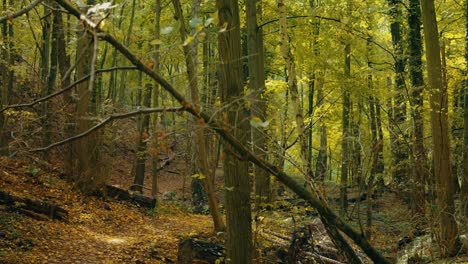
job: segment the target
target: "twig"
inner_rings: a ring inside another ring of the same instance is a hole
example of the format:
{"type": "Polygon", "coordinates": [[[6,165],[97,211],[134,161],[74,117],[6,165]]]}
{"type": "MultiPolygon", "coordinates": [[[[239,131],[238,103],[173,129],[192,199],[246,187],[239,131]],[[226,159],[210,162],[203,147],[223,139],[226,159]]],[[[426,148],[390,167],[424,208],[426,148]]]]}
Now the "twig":
{"type": "Polygon", "coordinates": [[[43,1],[44,0],[36,0],[32,2],[29,5],[22,9],[18,11],[10,13],[2,17],[0,17],[0,23],[2,23],[7,20],[12,19],[13,19],[22,15],[29,12],[31,10],[43,1]]]}
{"type": "Polygon", "coordinates": [[[63,145],[70,142],[80,139],[101,128],[111,121],[118,119],[122,119],[141,114],[157,113],[162,112],[175,112],[182,111],[185,109],[181,107],[177,108],[145,108],[130,112],[126,113],[119,114],[115,114],[111,115],[96,125],[85,131],[81,133],[58,142],[49,145],[45,147],[38,148],[30,150],[32,152],[37,152],[46,151],[52,148],[63,145]]]}

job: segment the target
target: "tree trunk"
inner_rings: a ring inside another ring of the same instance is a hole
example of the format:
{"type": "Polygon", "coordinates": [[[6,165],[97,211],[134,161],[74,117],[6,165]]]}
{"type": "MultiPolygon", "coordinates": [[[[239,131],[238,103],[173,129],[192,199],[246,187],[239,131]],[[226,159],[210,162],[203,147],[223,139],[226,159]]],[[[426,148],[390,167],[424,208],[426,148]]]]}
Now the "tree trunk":
{"type": "MultiPolygon", "coordinates": [[[[321,118],[320,123],[320,147],[317,159],[315,176],[318,181],[323,182],[326,177],[328,169],[327,163],[328,157],[327,150],[328,146],[327,141],[327,128],[326,123],[323,119],[323,117],[318,117],[321,118]]],[[[319,108],[324,103],[323,88],[323,76],[319,75],[317,89],[317,101],[316,108],[319,108]]]]}
{"type": "MultiPolygon", "coordinates": [[[[44,17],[42,25],[41,54],[41,64],[40,68],[41,78],[43,84],[41,94],[42,97],[46,96],[51,93],[52,87],[49,85],[53,85],[55,81],[56,67],[56,61],[57,59],[52,56],[51,40],[52,22],[52,13],[47,6],[43,6],[43,15],[44,17]],[[52,63],[55,63],[54,67],[52,67],[52,63]]],[[[42,119],[41,120],[44,133],[42,136],[42,144],[46,146],[51,143],[50,134],[50,123],[51,118],[48,107],[49,103],[45,101],[42,105],[40,110],[42,119]]],[[[50,6],[53,2],[49,0],[45,2],[50,6]]],[[[43,158],[48,159],[47,153],[45,153],[43,158]]],[[[55,55],[56,58],[56,52],[55,55]]]]}
{"type": "MultiPolygon", "coordinates": [[[[197,166],[202,176],[200,178],[203,182],[208,197],[208,201],[211,215],[213,219],[214,227],[215,231],[220,231],[225,229],[224,223],[220,214],[213,181],[214,174],[210,169],[208,163],[208,154],[206,150],[206,147],[204,131],[204,123],[199,124],[199,118],[194,117],[193,122],[195,139],[197,166]]],[[[192,48],[193,43],[189,43],[188,45],[183,45],[184,54],[186,63],[190,91],[189,92],[191,100],[194,105],[197,109],[200,109],[197,69],[192,49],[196,49],[196,46],[192,48]]],[[[182,12],[182,8],[179,0],[172,0],[174,6],[176,19],[180,21],[180,34],[182,42],[185,42],[188,36],[185,25],[184,17],[182,12]]]]}
{"type": "Polygon", "coordinates": [[[288,35],[286,7],[283,0],[277,0],[278,7],[280,18],[279,17],[281,42],[281,51],[283,59],[285,60],[287,72],[288,87],[291,97],[291,102],[293,106],[296,124],[296,130],[299,141],[301,162],[304,166],[306,178],[307,182],[313,180],[312,169],[308,156],[309,152],[308,149],[306,133],[304,122],[303,110],[301,104],[301,97],[299,93],[297,82],[296,69],[295,60],[290,47],[290,40],[288,35]]]}
{"type": "Polygon", "coordinates": [[[391,30],[393,48],[395,56],[394,71],[395,69],[395,78],[396,94],[393,109],[393,118],[390,122],[394,123],[393,127],[395,130],[390,132],[395,134],[394,165],[394,179],[397,185],[397,188],[401,190],[405,186],[408,181],[408,149],[406,143],[406,135],[404,126],[406,118],[406,103],[404,93],[406,89],[404,76],[405,72],[405,58],[403,50],[403,41],[401,35],[401,22],[402,16],[400,8],[400,2],[397,0],[388,0],[390,6],[391,30]]]}
{"type": "MultiPolygon", "coordinates": [[[[158,185],[158,177],[159,159],[158,150],[155,146],[151,151],[151,161],[152,187],[151,189],[152,195],[157,201],[158,185]]],[[[155,38],[160,40],[161,34],[161,14],[162,10],[161,5],[161,0],[155,0],[155,38]]],[[[153,70],[158,73],[160,72],[160,45],[156,43],[154,50],[154,66],[153,70]]],[[[155,81],[152,98],[152,103],[153,107],[159,107],[159,99],[160,89],[159,84],[155,81]]],[[[157,144],[156,141],[158,140],[157,135],[159,125],[158,120],[158,114],[155,114],[153,120],[152,126],[153,140],[153,144],[157,144]]]]}
{"type": "Polygon", "coordinates": [[[448,114],[448,99],[447,88],[443,83],[438,29],[434,4],[434,0],[421,0],[423,24],[424,28],[427,66],[430,95],[431,117],[431,128],[433,144],[434,174],[436,182],[438,212],[438,220],[439,222],[437,238],[441,247],[441,255],[445,257],[453,255],[457,253],[458,245],[458,228],[455,219],[454,190],[454,184],[451,173],[449,129],[448,114]]]}
{"type": "MultiPolygon", "coordinates": [[[[2,24],[2,32],[3,45],[0,52],[0,70],[1,74],[0,87],[0,107],[8,105],[10,102],[10,96],[12,89],[14,78],[14,72],[11,68],[12,64],[13,50],[13,23],[9,23],[6,19],[2,24]]],[[[8,117],[2,112],[0,115],[0,155],[7,155],[9,152],[8,144],[9,142],[9,132],[7,131],[7,127],[8,117]]],[[[3,0],[3,8],[6,13],[9,9],[8,7],[13,5],[13,1],[3,0]]]]}
{"type": "MultiPolygon", "coordinates": [[[[256,0],[246,1],[246,7],[248,54],[249,86],[252,96],[251,103],[252,115],[257,118],[261,119],[262,122],[266,120],[266,103],[264,94],[265,88],[265,76],[263,44],[263,33],[262,29],[258,27],[257,20],[257,11],[261,16],[261,1],[256,0]]],[[[270,177],[269,173],[262,169],[255,166],[255,193],[256,209],[259,209],[261,204],[271,202],[270,177]]],[[[267,145],[267,131],[261,126],[252,127],[252,137],[254,148],[254,152],[261,157],[267,159],[267,153],[266,149],[267,145]]]]}
{"type": "MultiPolygon", "coordinates": [[[[352,105],[349,91],[349,87],[343,87],[343,98],[342,121],[342,153],[340,187],[340,215],[346,215],[348,205],[347,198],[348,177],[350,158],[350,110],[352,105]]],[[[350,44],[346,44],[345,49],[345,75],[348,79],[350,78],[351,56],[351,48],[350,44]]]]}
{"type": "MultiPolygon", "coordinates": [[[[219,25],[222,30],[218,35],[220,61],[222,62],[220,68],[220,82],[223,101],[227,104],[232,105],[228,109],[225,115],[225,129],[231,131],[239,140],[245,144],[248,139],[249,126],[245,119],[244,100],[239,100],[243,96],[242,69],[241,60],[240,26],[238,4],[237,0],[217,0],[216,3],[219,19],[219,25]]],[[[225,157],[224,164],[226,211],[227,235],[227,253],[226,262],[235,264],[240,263],[248,264],[252,262],[253,249],[252,244],[251,214],[250,199],[250,178],[248,174],[248,163],[238,158],[236,154],[236,149],[228,144],[224,144],[225,157]]]]}
{"type": "MultiPolygon", "coordinates": [[[[91,193],[103,183],[103,177],[101,171],[100,165],[99,132],[95,132],[88,136],[79,140],[76,144],[77,170],[77,174],[74,178],[81,190],[86,193],[91,193]]],[[[90,87],[92,93],[93,83],[92,77],[89,80],[77,85],[76,87],[78,98],[76,113],[76,122],[77,124],[76,133],[80,133],[89,129],[94,124],[88,116],[96,114],[95,102],[91,102],[90,91],[90,87]]],[[[92,61],[93,53],[98,51],[93,49],[94,40],[82,29],[79,29],[77,38],[79,39],[77,50],[77,54],[83,54],[83,58],[77,58],[79,61],[76,67],[76,80],[80,79],[90,73],[92,69],[92,61]]],[[[88,6],[94,4],[94,0],[87,0],[88,6]]],[[[82,7],[82,11],[86,12],[86,7],[82,7]]]]}
{"type": "Polygon", "coordinates": [[[425,184],[429,170],[427,166],[427,160],[426,151],[424,145],[424,131],[423,108],[423,98],[422,94],[424,87],[422,56],[421,23],[420,17],[421,15],[419,0],[410,0],[408,19],[409,31],[408,42],[409,40],[409,69],[412,87],[411,91],[413,128],[413,146],[412,151],[414,162],[412,168],[412,209],[415,219],[422,220],[425,214],[425,184]]]}

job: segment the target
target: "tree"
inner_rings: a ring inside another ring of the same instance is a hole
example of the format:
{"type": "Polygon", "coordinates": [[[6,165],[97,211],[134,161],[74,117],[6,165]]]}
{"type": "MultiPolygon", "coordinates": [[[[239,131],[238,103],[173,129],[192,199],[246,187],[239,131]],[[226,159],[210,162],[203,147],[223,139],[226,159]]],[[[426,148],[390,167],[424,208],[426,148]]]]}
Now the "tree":
{"type": "MultiPolygon", "coordinates": [[[[74,179],[78,184],[79,188],[86,193],[91,193],[102,185],[103,177],[100,161],[99,133],[94,133],[88,137],[79,140],[76,145],[76,171],[77,175],[74,175],[74,179]]],[[[94,77],[78,85],[76,89],[79,99],[76,106],[76,132],[79,133],[87,130],[94,124],[88,115],[96,115],[96,103],[91,96],[94,88],[94,77]]],[[[92,37],[84,30],[80,28],[78,32],[77,54],[76,79],[78,80],[89,73],[95,71],[95,59],[97,56],[97,36],[92,37]]],[[[94,4],[94,0],[88,0],[87,5],[89,6],[94,4]]],[[[81,7],[83,12],[87,11],[87,6],[81,7]]]]}
{"type": "MultiPolygon", "coordinates": [[[[14,79],[15,73],[11,66],[13,66],[14,49],[13,42],[14,32],[12,23],[8,23],[5,19],[1,24],[2,27],[1,32],[3,43],[2,47],[0,47],[0,77],[1,75],[0,84],[0,107],[8,105],[10,102],[10,96],[13,89],[14,79]]],[[[8,154],[9,150],[8,149],[9,134],[7,129],[8,117],[2,112],[0,115],[0,155],[8,154]]],[[[5,12],[14,5],[12,0],[3,0],[3,9],[5,12]]]]}
{"type": "Polygon", "coordinates": [[[451,256],[457,253],[458,247],[458,229],[455,217],[454,192],[454,183],[451,172],[450,147],[449,141],[448,100],[447,87],[443,84],[440,48],[437,22],[434,4],[434,0],[421,0],[423,27],[424,25],[426,56],[431,112],[430,116],[433,147],[434,173],[437,194],[438,218],[438,224],[437,235],[441,250],[441,256],[451,256]]]}
{"type": "MultiPolygon", "coordinates": [[[[225,115],[224,125],[224,129],[231,131],[241,142],[246,143],[249,129],[245,114],[243,93],[241,56],[240,52],[241,48],[240,39],[240,26],[238,4],[237,0],[216,0],[216,6],[218,11],[220,32],[218,36],[219,48],[219,58],[222,63],[220,67],[220,80],[221,92],[223,100],[229,106],[228,111],[225,115]]],[[[236,154],[238,150],[229,144],[224,144],[224,151],[225,155],[224,164],[226,211],[227,241],[226,263],[243,263],[248,264],[252,262],[252,237],[251,218],[250,195],[250,181],[248,173],[248,165],[245,160],[241,160],[242,154],[236,154]]]]}
{"type": "MultiPolygon", "coordinates": [[[[263,31],[257,24],[257,13],[261,14],[261,1],[253,0],[251,1],[246,1],[247,42],[248,48],[248,57],[249,85],[251,96],[251,108],[253,117],[261,119],[263,121],[267,119],[266,112],[267,103],[265,96],[265,79],[263,31]]],[[[271,199],[270,176],[268,172],[256,166],[255,171],[255,186],[256,208],[257,210],[262,203],[269,203],[271,199]]],[[[252,138],[255,153],[263,158],[267,158],[267,139],[266,130],[261,126],[254,126],[252,129],[252,138]]]]}
{"type": "Polygon", "coordinates": [[[463,178],[461,196],[462,194],[462,201],[461,205],[462,219],[465,219],[465,229],[468,222],[467,217],[468,219],[468,1],[466,0],[465,3],[465,62],[467,65],[465,71],[465,79],[463,84],[464,114],[463,122],[464,126],[463,137],[463,178]]]}
{"type": "Polygon", "coordinates": [[[423,101],[422,93],[424,89],[424,84],[422,58],[423,50],[422,50],[421,27],[421,18],[420,4],[419,0],[409,0],[408,20],[409,30],[408,38],[409,68],[411,83],[411,111],[413,122],[413,137],[412,156],[414,160],[412,168],[412,210],[417,219],[422,219],[425,214],[425,183],[428,178],[427,158],[424,143],[423,101]]]}
{"type": "MultiPolygon", "coordinates": [[[[219,211],[217,199],[215,195],[214,182],[213,183],[214,173],[209,169],[208,160],[208,154],[206,150],[206,145],[204,133],[204,121],[198,128],[199,120],[194,116],[192,124],[195,130],[195,139],[194,143],[196,152],[197,166],[200,172],[201,177],[198,177],[202,180],[206,193],[207,193],[210,212],[212,216],[214,224],[214,228],[216,231],[220,231],[224,230],[225,226],[219,211]]],[[[187,70],[187,73],[189,85],[189,92],[191,100],[198,110],[200,107],[200,102],[199,95],[197,71],[193,49],[196,49],[196,45],[192,48],[193,43],[186,43],[188,38],[181,6],[180,1],[176,0],[172,0],[175,11],[176,19],[180,21],[180,28],[179,28],[181,39],[184,43],[183,47],[187,70]]]]}
{"type": "Polygon", "coordinates": [[[405,86],[405,76],[404,74],[406,61],[404,55],[404,48],[402,36],[402,28],[401,21],[403,17],[400,6],[402,4],[396,0],[388,0],[390,7],[390,14],[391,22],[390,29],[392,37],[392,42],[394,54],[395,85],[396,93],[392,112],[393,116],[391,122],[395,124],[393,126],[394,130],[390,133],[395,133],[394,152],[394,179],[400,190],[407,182],[408,170],[407,157],[408,159],[408,149],[406,143],[406,135],[404,126],[406,118],[406,101],[404,96],[405,86]]]}

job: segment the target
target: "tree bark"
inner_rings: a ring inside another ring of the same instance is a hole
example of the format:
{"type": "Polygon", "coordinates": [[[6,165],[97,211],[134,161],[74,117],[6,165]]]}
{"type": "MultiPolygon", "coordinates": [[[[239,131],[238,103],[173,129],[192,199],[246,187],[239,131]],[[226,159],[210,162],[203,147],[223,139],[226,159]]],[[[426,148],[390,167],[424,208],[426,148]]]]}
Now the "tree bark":
{"type": "MultiPolygon", "coordinates": [[[[249,124],[246,121],[243,96],[242,70],[241,59],[240,26],[238,4],[238,0],[217,0],[216,3],[221,31],[218,35],[220,62],[222,62],[220,68],[220,82],[223,101],[230,106],[224,116],[224,130],[231,131],[242,144],[246,143],[248,139],[249,124]]],[[[224,144],[225,159],[224,164],[226,211],[227,235],[227,253],[226,262],[235,264],[240,263],[248,264],[252,262],[253,251],[252,244],[251,212],[250,201],[250,181],[248,173],[248,163],[244,160],[237,158],[244,156],[229,144],[224,144]]]]}
{"type": "Polygon", "coordinates": [[[406,135],[404,127],[403,128],[406,118],[406,101],[404,96],[405,86],[405,81],[404,77],[405,71],[405,58],[403,48],[403,42],[401,34],[401,25],[402,15],[400,7],[400,2],[397,0],[387,0],[390,6],[390,13],[391,23],[390,27],[392,38],[392,43],[395,56],[394,71],[395,69],[395,83],[396,95],[394,99],[393,112],[393,118],[390,122],[394,123],[395,130],[390,132],[395,134],[395,139],[394,160],[394,179],[397,185],[397,188],[401,190],[405,186],[408,181],[408,149],[406,143],[406,135]]]}
{"type": "Polygon", "coordinates": [[[438,231],[437,236],[441,249],[441,255],[445,257],[453,255],[457,253],[458,245],[458,228],[455,219],[454,190],[454,184],[451,173],[449,128],[448,115],[448,100],[447,87],[443,84],[439,37],[435,9],[433,0],[422,0],[421,2],[423,23],[424,27],[428,81],[430,92],[431,120],[431,128],[433,144],[434,174],[436,184],[438,212],[438,231]]]}
{"type": "Polygon", "coordinates": [[[408,21],[409,29],[409,34],[408,39],[409,45],[408,49],[409,53],[409,69],[412,87],[411,90],[413,129],[413,142],[412,151],[414,162],[412,166],[412,211],[418,221],[422,220],[425,214],[425,183],[428,177],[427,175],[429,171],[424,143],[423,100],[422,93],[424,89],[424,82],[422,70],[422,50],[421,27],[421,13],[419,0],[409,0],[409,7],[408,21]]]}
{"type": "MultiPolygon", "coordinates": [[[[98,133],[93,134],[79,140],[76,144],[76,156],[77,160],[76,173],[74,179],[77,183],[80,189],[85,193],[91,193],[102,184],[102,177],[100,165],[100,156],[98,133]]],[[[94,104],[91,100],[90,94],[93,80],[90,79],[76,86],[78,96],[78,100],[76,108],[76,132],[80,133],[89,129],[93,124],[88,115],[96,115],[94,104]]],[[[79,40],[77,48],[77,54],[83,54],[83,58],[76,57],[79,61],[76,68],[76,78],[77,80],[88,74],[91,70],[93,53],[98,51],[92,49],[94,41],[83,29],[80,29],[77,36],[79,40]]],[[[87,0],[88,7],[94,4],[94,0],[87,0]]],[[[82,12],[86,12],[86,7],[82,7],[82,12]]]]}
{"type": "MultiPolygon", "coordinates": [[[[263,44],[263,33],[262,29],[258,27],[257,20],[257,11],[261,16],[261,1],[256,0],[246,1],[246,16],[248,52],[249,88],[252,96],[250,104],[253,116],[262,120],[266,120],[266,103],[264,94],[265,90],[265,76],[263,44]]],[[[271,202],[270,174],[257,166],[255,168],[255,193],[256,209],[259,209],[261,204],[271,202]]],[[[267,131],[260,126],[252,128],[252,139],[254,147],[254,153],[264,159],[267,159],[267,131]]]]}

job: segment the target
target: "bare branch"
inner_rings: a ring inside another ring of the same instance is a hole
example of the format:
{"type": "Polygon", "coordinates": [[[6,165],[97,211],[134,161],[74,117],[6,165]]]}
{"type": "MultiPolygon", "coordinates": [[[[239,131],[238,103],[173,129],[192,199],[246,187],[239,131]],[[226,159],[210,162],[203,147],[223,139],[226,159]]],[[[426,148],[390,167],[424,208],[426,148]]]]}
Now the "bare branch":
{"type": "Polygon", "coordinates": [[[2,23],[7,20],[13,19],[22,15],[29,12],[31,10],[43,1],[44,0],[34,0],[34,1],[24,8],[18,11],[7,14],[6,16],[0,17],[0,23],[2,23]]]}
{"type": "Polygon", "coordinates": [[[31,152],[37,152],[46,151],[52,148],[63,145],[70,142],[77,140],[84,137],[101,128],[114,120],[118,119],[122,119],[137,115],[144,114],[156,113],[165,112],[177,112],[185,110],[181,107],[177,108],[144,108],[130,112],[126,113],[119,114],[115,114],[111,115],[105,119],[89,129],[81,133],[74,136],[41,148],[32,149],[31,152]]]}
{"type": "MultiPolygon", "coordinates": [[[[67,91],[71,90],[73,88],[77,85],[85,81],[90,78],[91,74],[89,74],[71,84],[65,88],[56,92],[35,100],[29,103],[11,105],[7,106],[2,109],[0,109],[0,113],[1,113],[9,109],[14,109],[31,107],[37,104],[48,100],[66,92],[67,91]]],[[[95,73],[96,74],[113,71],[116,70],[136,70],[137,68],[138,67],[130,66],[123,66],[121,67],[116,67],[96,70],[95,73]]]]}

